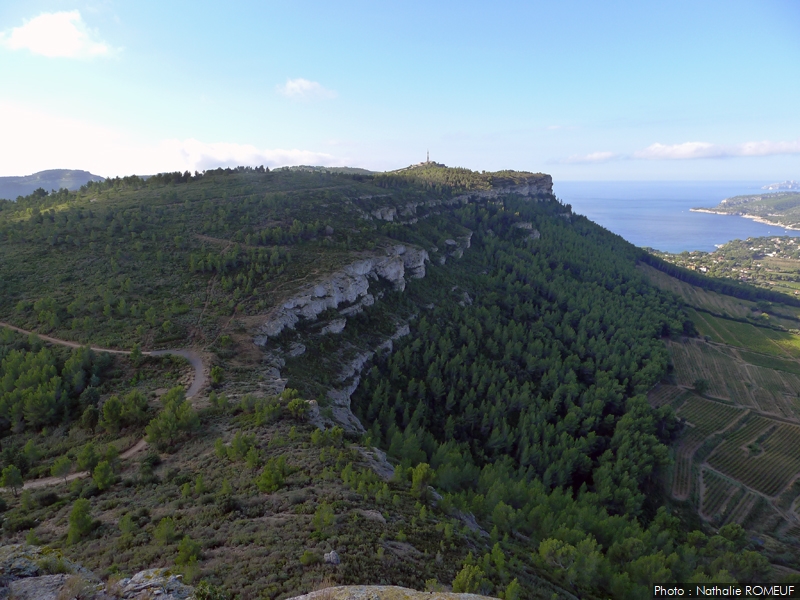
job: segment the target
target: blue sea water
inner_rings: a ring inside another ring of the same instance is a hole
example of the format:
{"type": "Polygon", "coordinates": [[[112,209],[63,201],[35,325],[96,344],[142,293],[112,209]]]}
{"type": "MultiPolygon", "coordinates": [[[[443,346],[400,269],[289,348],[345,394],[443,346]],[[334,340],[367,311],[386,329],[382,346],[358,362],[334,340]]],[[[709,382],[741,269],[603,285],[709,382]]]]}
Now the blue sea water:
{"type": "Polygon", "coordinates": [[[593,221],[640,247],[650,247],[673,253],[695,250],[712,251],[718,246],[732,240],[750,237],[788,235],[800,238],[800,231],[787,230],[777,226],[758,223],[745,217],[689,212],[692,207],[714,207],[723,199],[736,195],[762,193],[761,186],[772,182],[766,181],[724,182],[702,181],[680,182],[594,182],[554,181],[554,192],[559,199],[572,205],[574,212],[585,215],[593,221]]]}

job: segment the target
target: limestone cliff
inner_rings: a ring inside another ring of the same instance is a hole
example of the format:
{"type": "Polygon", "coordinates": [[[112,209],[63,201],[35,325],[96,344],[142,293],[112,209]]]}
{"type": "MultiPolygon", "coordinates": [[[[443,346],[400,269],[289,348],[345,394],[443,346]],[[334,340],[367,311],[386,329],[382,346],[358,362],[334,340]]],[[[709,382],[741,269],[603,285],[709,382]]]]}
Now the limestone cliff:
{"type": "MultiPolygon", "coordinates": [[[[404,291],[408,279],[426,277],[426,262],[431,261],[430,250],[436,263],[443,266],[448,260],[460,259],[471,246],[472,232],[462,227],[462,232],[451,231],[452,238],[445,239],[442,248],[431,247],[427,250],[407,244],[396,244],[357,260],[313,283],[302,287],[269,313],[253,334],[254,343],[266,349],[265,356],[271,381],[275,383],[271,392],[279,392],[287,382],[280,375],[286,359],[302,355],[306,348],[300,336],[288,343],[270,341],[288,330],[294,330],[300,322],[316,322],[325,311],[335,310],[336,314],[326,313],[324,322],[319,322],[313,335],[339,335],[347,329],[347,319],[373,305],[380,296],[373,285],[380,280],[390,283],[398,291],[404,291]]],[[[548,175],[535,175],[490,189],[475,190],[447,198],[436,198],[412,203],[358,208],[361,219],[374,219],[409,224],[452,207],[514,194],[534,199],[539,196],[552,194],[552,178],[548,175]]],[[[352,432],[359,433],[365,430],[350,409],[350,397],[359,384],[361,369],[378,353],[391,349],[392,341],[408,333],[408,323],[397,322],[395,333],[380,343],[371,345],[351,341],[340,345],[338,352],[341,362],[341,368],[333,386],[327,393],[334,420],[352,432]]],[[[391,195],[361,197],[356,199],[390,203],[391,195]]],[[[327,424],[314,405],[314,422],[321,427],[327,424]]],[[[517,225],[529,231],[532,239],[540,237],[530,223],[517,225]]],[[[464,292],[463,303],[472,303],[469,295],[464,292]]]]}
{"type": "Polygon", "coordinates": [[[405,217],[409,223],[416,223],[418,207],[425,207],[429,209],[439,206],[450,206],[469,203],[478,200],[495,199],[503,195],[514,194],[532,198],[539,196],[552,194],[552,176],[546,175],[528,178],[524,183],[497,187],[486,190],[475,190],[444,199],[433,199],[425,201],[408,203],[400,206],[387,206],[374,209],[362,215],[366,219],[374,218],[380,220],[403,222],[405,217]]]}
{"type": "MultiPolygon", "coordinates": [[[[301,318],[313,321],[323,312],[329,309],[335,309],[344,304],[348,305],[341,313],[345,317],[363,306],[369,306],[374,302],[374,298],[369,292],[370,282],[382,278],[392,283],[396,289],[401,291],[405,289],[406,277],[421,278],[425,276],[425,262],[430,259],[426,250],[404,245],[394,245],[386,250],[385,255],[376,255],[353,262],[325,279],[305,288],[271,312],[254,336],[254,342],[260,346],[266,345],[269,338],[277,336],[286,328],[293,329],[301,318]]],[[[330,332],[341,331],[345,324],[338,320],[330,332]]]]}

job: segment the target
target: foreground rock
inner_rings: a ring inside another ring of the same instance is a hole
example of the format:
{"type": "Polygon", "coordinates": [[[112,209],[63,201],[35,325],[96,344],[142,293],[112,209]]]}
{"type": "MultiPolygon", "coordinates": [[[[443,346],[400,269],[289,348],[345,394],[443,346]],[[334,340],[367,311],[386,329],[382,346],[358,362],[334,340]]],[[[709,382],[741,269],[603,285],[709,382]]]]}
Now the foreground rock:
{"type": "Polygon", "coordinates": [[[57,550],[25,545],[0,546],[0,599],[11,598],[18,600],[58,600],[64,598],[74,598],[104,600],[131,600],[135,598],[150,598],[157,597],[161,600],[186,600],[194,597],[194,588],[181,583],[180,577],[166,569],[150,569],[113,583],[105,583],[90,571],[66,559],[57,550]]]}
{"type": "Polygon", "coordinates": [[[474,594],[443,592],[423,592],[395,586],[342,586],[323,589],[290,599],[291,600],[495,600],[489,597],[474,594]]]}

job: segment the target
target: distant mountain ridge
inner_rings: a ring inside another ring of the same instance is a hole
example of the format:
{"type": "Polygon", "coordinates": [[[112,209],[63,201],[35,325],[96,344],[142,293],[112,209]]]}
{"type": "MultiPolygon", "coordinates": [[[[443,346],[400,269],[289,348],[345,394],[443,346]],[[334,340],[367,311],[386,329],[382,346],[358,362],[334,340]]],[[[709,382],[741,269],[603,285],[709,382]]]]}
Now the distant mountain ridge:
{"type": "Polygon", "coordinates": [[[0,177],[0,198],[11,199],[28,195],[38,188],[42,188],[48,191],[64,188],[71,190],[75,190],[90,181],[104,181],[105,178],[83,170],[59,169],[43,170],[28,176],[14,176],[0,177]]]}

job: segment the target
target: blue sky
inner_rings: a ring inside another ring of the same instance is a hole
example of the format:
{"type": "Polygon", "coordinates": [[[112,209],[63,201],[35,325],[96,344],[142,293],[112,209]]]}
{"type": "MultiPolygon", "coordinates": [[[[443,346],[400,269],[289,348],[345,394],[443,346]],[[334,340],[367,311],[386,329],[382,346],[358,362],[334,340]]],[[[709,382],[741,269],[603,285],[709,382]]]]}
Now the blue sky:
{"type": "Polygon", "coordinates": [[[422,160],[429,148],[433,159],[450,165],[489,170],[508,168],[550,172],[560,180],[800,180],[800,1],[620,2],[285,2],[11,1],[0,4],[0,175],[20,175],[48,168],[81,168],[107,176],[243,164],[277,166],[288,164],[351,165],[386,171],[422,160]]]}

